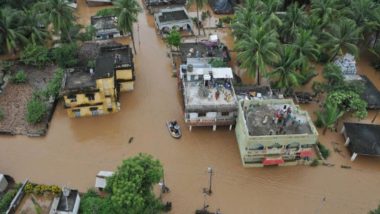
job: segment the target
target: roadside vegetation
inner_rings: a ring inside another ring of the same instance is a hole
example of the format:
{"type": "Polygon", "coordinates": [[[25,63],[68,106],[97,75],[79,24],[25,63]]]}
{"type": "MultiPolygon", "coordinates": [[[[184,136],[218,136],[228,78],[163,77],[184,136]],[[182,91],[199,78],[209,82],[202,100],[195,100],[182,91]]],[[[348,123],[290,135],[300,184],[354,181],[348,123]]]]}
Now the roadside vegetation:
{"type": "Polygon", "coordinates": [[[139,154],[140,155],[124,160],[112,177],[107,179],[107,185],[105,190],[106,194],[105,196],[98,195],[95,190],[91,189],[85,194],[81,200],[80,212],[86,214],[95,213],[123,213],[127,214],[131,213],[158,213],[163,210],[163,206],[159,199],[153,194],[153,186],[157,184],[161,179],[163,175],[163,169],[161,163],[153,158],[152,156],[144,154],[139,154]]]}

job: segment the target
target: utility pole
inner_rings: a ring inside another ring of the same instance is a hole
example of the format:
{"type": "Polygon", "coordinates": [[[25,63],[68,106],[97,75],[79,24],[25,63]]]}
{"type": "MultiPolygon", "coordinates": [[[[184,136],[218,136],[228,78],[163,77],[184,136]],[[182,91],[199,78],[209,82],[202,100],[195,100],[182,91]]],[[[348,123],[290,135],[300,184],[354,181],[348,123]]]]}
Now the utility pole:
{"type": "Polygon", "coordinates": [[[212,194],[212,181],[213,169],[210,167],[208,167],[208,171],[207,169],[209,176],[209,187],[208,189],[204,188],[203,191],[205,194],[210,195],[212,194]]]}

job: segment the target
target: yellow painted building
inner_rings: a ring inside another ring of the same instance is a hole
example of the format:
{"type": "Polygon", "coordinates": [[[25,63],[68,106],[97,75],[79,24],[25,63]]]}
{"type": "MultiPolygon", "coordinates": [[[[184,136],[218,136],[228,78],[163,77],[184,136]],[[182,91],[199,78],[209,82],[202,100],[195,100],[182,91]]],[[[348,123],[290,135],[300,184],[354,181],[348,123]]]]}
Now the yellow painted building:
{"type": "Polygon", "coordinates": [[[93,116],[106,114],[119,111],[120,109],[119,96],[120,92],[129,91],[134,90],[134,82],[135,78],[134,73],[133,56],[129,46],[117,45],[119,46],[112,46],[102,47],[96,61],[95,69],[79,68],[68,70],[65,77],[65,84],[63,92],[64,101],[64,105],[67,111],[69,117],[93,116]]]}

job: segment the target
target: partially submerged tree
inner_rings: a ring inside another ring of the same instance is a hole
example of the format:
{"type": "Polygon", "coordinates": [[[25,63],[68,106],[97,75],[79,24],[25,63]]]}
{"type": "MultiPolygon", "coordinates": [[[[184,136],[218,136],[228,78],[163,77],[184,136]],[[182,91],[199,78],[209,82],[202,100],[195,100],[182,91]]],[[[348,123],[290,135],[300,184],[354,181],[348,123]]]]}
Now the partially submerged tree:
{"type": "Polygon", "coordinates": [[[340,90],[336,91],[330,92],[326,99],[325,104],[330,103],[336,105],[339,110],[345,112],[352,112],[354,116],[360,119],[366,118],[367,114],[367,103],[361,98],[359,94],[358,94],[353,91],[341,91],[340,90]]]}
{"type": "Polygon", "coordinates": [[[241,63],[241,67],[246,69],[248,73],[251,77],[255,77],[258,85],[260,85],[260,76],[267,72],[267,65],[279,61],[279,55],[276,50],[277,50],[279,44],[277,32],[272,29],[268,29],[264,24],[261,26],[256,26],[251,28],[248,33],[244,35],[241,39],[236,42],[235,50],[238,52],[237,57],[238,61],[241,63]]]}
{"type": "Polygon", "coordinates": [[[169,34],[166,38],[168,45],[169,43],[171,50],[173,46],[177,48],[178,48],[181,42],[181,35],[179,31],[172,29],[174,30],[171,30],[169,34]]]}
{"type": "Polygon", "coordinates": [[[323,135],[326,133],[327,129],[333,130],[334,128],[335,130],[336,123],[339,118],[343,116],[344,112],[339,109],[336,103],[327,102],[324,106],[324,108],[323,110],[316,113],[317,114],[317,118],[316,125],[324,128],[323,131],[323,135]]]}
{"type": "Polygon", "coordinates": [[[154,160],[152,156],[144,154],[140,154],[137,156],[124,160],[122,164],[114,174],[114,175],[107,180],[107,185],[106,189],[109,194],[110,200],[113,207],[119,213],[129,214],[142,213],[158,213],[162,208],[162,204],[156,197],[152,191],[153,186],[159,182],[163,175],[163,170],[162,166],[158,160],[154,160]]]}

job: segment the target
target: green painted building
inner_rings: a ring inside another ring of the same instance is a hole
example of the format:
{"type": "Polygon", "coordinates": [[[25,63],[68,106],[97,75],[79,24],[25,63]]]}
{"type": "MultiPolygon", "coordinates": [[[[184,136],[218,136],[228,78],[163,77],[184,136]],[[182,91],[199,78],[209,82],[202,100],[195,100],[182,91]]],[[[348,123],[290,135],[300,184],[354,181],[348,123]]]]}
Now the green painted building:
{"type": "Polygon", "coordinates": [[[260,167],[270,165],[277,165],[281,166],[288,165],[295,165],[301,162],[308,161],[313,154],[313,146],[316,142],[318,137],[318,133],[307,112],[302,110],[289,99],[260,99],[258,100],[240,100],[238,104],[238,116],[235,130],[242,161],[244,167],[260,167]]]}

